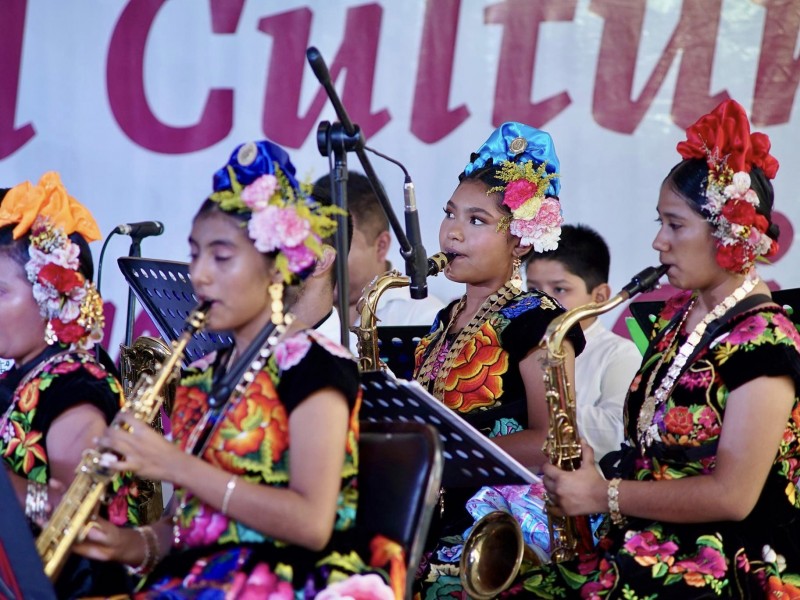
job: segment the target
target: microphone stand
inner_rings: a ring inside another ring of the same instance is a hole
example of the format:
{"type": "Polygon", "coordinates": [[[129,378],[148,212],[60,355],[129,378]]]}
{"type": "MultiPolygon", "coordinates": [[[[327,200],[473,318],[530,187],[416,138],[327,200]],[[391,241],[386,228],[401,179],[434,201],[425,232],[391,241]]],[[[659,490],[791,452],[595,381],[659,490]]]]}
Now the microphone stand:
{"type": "MultiPolygon", "coordinates": [[[[400,224],[365,152],[365,141],[358,126],[352,123],[332,83],[327,66],[319,51],[313,46],[306,51],[308,61],[318,80],[325,90],[339,119],[338,123],[321,122],[317,131],[317,142],[320,153],[328,157],[332,151],[335,159],[332,188],[335,205],[347,211],[346,185],[347,173],[346,152],[355,152],[400,245],[400,252],[406,262],[406,273],[411,279],[410,291],[412,298],[421,299],[427,297],[427,255],[422,243],[416,206],[406,203],[406,223],[412,243],[400,224]]],[[[342,321],[342,344],[347,345],[346,341],[349,335],[345,320],[349,323],[349,302],[347,296],[347,284],[346,259],[348,252],[346,247],[347,227],[346,218],[339,218],[340,231],[345,235],[337,235],[337,277],[338,287],[337,302],[342,321]]]]}
{"type": "MultiPolygon", "coordinates": [[[[135,316],[135,307],[136,299],[133,293],[133,288],[129,286],[128,292],[127,315],[125,341],[125,346],[130,346],[132,342],[135,316]]],[[[129,251],[128,256],[133,257],[141,257],[141,237],[132,236],[132,239],[129,251]]]]}

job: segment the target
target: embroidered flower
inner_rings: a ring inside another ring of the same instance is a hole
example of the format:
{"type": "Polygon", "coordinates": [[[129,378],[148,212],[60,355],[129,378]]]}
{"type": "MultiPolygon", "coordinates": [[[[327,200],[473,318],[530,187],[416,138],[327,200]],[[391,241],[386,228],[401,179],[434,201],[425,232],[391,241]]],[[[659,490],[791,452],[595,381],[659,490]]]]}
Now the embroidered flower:
{"type": "Polygon", "coordinates": [[[276,363],[281,370],[285,371],[299,364],[306,355],[311,346],[311,342],[306,335],[300,334],[289,337],[276,346],[274,352],[276,363]]]}
{"type": "Polygon", "coordinates": [[[758,339],[765,331],[768,324],[766,318],[760,314],[754,314],[735,326],[727,338],[727,342],[732,345],[741,345],[758,339]]]}
{"type": "Polygon", "coordinates": [[[665,415],[664,422],[666,428],[668,432],[678,435],[687,435],[692,431],[693,425],[693,416],[688,407],[678,406],[670,409],[665,415]]]}
{"type": "Polygon", "coordinates": [[[195,547],[207,545],[216,542],[223,533],[228,529],[229,521],[224,515],[215,511],[204,505],[200,505],[198,511],[194,514],[189,526],[186,530],[182,532],[181,539],[189,546],[195,547]]]}

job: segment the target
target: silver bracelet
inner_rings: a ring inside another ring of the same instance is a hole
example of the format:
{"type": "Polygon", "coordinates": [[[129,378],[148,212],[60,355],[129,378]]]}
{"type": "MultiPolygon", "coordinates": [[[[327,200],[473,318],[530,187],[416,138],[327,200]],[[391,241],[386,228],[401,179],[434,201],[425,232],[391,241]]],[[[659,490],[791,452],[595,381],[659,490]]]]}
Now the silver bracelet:
{"type": "Polygon", "coordinates": [[[227,482],[221,506],[221,513],[227,516],[230,501],[238,481],[238,476],[234,475],[227,482]]]}
{"type": "Polygon", "coordinates": [[[135,567],[128,565],[126,570],[132,575],[143,576],[149,574],[159,562],[159,547],[157,535],[150,525],[141,527],[135,527],[134,530],[141,536],[144,548],[144,557],[140,565],[135,567]]]}

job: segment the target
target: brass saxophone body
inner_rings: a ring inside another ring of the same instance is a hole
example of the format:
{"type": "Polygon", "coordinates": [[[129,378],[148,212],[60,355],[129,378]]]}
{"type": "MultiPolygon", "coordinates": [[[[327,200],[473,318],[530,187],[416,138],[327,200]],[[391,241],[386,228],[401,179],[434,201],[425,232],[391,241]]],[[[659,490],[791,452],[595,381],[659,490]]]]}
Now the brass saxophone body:
{"type": "MultiPolygon", "coordinates": [[[[410,285],[410,278],[393,269],[378,276],[365,288],[357,305],[357,310],[360,315],[360,324],[350,329],[357,335],[357,350],[359,358],[359,368],[361,372],[378,371],[387,368],[380,359],[377,329],[377,307],[382,294],[388,289],[398,287],[405,287],[410,285]]],[[[444,269],[452,259],[454,254],[439,252],[428,258],[428,269],[427,276],[435,276],[444,269]]]]}
{"type": "MultiPolygon", "coordinates": [[[[37,539],[36,548],[43,562],[45,574],[52,580],[57,577],[74,543],[84,537],[87,531],[86,527],[105,493],[107,486],[118,474],[106,466],[113,453],[104,447],[85,450],[81,461],[76,470],[76,476],[37,539]]],[[[174,342],[168,359],[152,374],[144,372],[112,422],[111,427],[122,427],[120,414],[130,413],[138,420],[151,425],[158,414],[163,400],[163,390],[174,377],[185,348],[194,334],[204,328],[209,304],[204,302],[190,314],[180,337],[174,342]]]]}
{"type": "MultiPolygon", "coordinates": [[[[649,267],[638,274],[615,296],[603,303],[592,303],[575,308],[560,315],[550,323],[540,345],[546,351],[544,376],[548,409],[548,434],[542,449],[552,464],[564,470],[577,470],[581,464],[581,448],[577,424],[574,386],[566,373],[564,340],[570,329],[582,320],[608,312],[632,297],[655,286],[668,267],[649,267]]],[[[519,524],[511,515],[496,510],[484,516],[474,527],[464,544],[460,565],[460,580],[469,597],[478,600],[487,600],[495,597],[510,586],[525,564],[538,565],[538,555],[530,548],[525,549],[519,524]]],[[[548,504],[551,561],[557,563],[574,558],[580,552],[591,549],[593,545],[591,529],[587,517],[564,517],[553,514],[548,504]]]]}
{"type": "MultiPolygon", "coordinates": [[[[568,380],[564,364],[565,359],[564,340],[570,329],[581,321],[608,312],[642,291],[652,288],[668,268],[663,265],[657,268],[649,267],[636,275],[619,293],[603,303],[592,303],[569,310],[552,321],[547,329],[540,346],[546,350],[545,367],[545,385],[549,419],[548,435],[542,448],[552,464],[564,470],[572,471],[580,468],[582,456],[577,423],[574,385],[568,380]]],[[[552,562],[560,562],[574,558],[577,554],[591,549],[593,545],[591,530],[587,516],[571,517],[554,515],[548,506],[548,514],[552,562]]]]}

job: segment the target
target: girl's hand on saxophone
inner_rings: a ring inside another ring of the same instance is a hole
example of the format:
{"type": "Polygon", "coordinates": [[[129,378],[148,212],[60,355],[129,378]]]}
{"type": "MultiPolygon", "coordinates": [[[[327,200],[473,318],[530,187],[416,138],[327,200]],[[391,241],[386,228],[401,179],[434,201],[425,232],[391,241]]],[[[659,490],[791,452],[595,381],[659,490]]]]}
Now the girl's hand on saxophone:
{"type": "Polygon", "coordinates": [[[177,463],[186,456],[182,451],[147,424],[137,419],[130,414],[119,414],[116,421],[121,425],[108,427],[103,435],[98,441],[100,447],[109,449],[118,454],[119,458],[109,460],[108,466],[117,471],[130,471],[145,479],[160,481],[165,480],[173,482],[177,463]]]}
{"type": "Polygon", "coordinates": [[[575,471],[567,471],[549,463],[543,464],[543,479],[551,509],[558,516],[576,516],[607,512],[607,483],[598,472],[594,463],[594,454],[590,445],[581,439],[582,455],[581,467],[575,471]]]}

